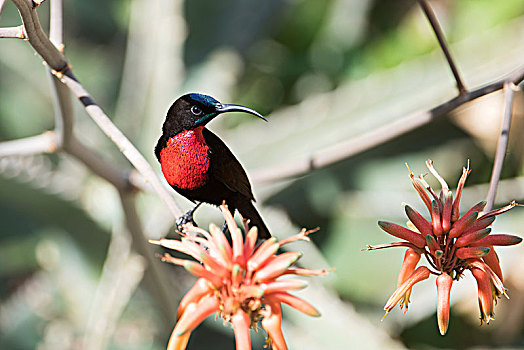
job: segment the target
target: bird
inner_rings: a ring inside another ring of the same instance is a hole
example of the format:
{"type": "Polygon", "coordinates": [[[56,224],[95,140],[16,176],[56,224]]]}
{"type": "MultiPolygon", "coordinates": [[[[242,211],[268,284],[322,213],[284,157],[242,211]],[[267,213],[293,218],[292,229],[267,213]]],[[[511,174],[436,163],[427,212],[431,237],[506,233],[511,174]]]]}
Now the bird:
{"type": "Polygon", "coordinates": [[[269,230],[254,205],[255,200],[249,179],[243,167],[225,143],[205,126],[218,115],[230,112],[243,112],[251,114],[267,121],[263,116],[254,110],[241,105],[229,104],[222,104],[213,97],[198,93],[188,93],[178,98],[169,108],[162,128],[162,133],[155,147],[155,154],[160,164],[161,170],[166,180],[174,190],[197,205],[177,220],[178,227],[189,222],[194,222],[193,215],[196,210],[203,202],[217,206],[225,202],[233,215],[236,209],[248,222],[249,227],[257,226],[259,238],[266,239],[271,237],[269,230]]]}

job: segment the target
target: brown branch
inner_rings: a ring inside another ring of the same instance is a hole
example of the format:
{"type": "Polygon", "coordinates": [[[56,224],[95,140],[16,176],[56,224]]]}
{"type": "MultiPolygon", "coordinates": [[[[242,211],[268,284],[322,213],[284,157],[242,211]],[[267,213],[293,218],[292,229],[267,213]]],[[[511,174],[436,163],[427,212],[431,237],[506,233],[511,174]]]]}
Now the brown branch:
{"type": "Polygon", "coordinates": [[[281,164],[252,172],[252,178],[254,182],[259,183],[273,182],[303,175],[313,170],[322,168],[360,153],[366,151],[409,132],[419,127],[427,124],[439,117],[445,115],[466,103],[488,94],[502,89],[505,82],[509,81],[517,85],[524,80],[524,65],[510,74],[486,86],[463,93],[429,110],[415,112],[388,124],[374,128],[363,134],[327,147],[308,156],[281,164]]]}
{"type": "Polygon", "coordinates": [[[515,85],[511,82],[505,82],[503,92],[504,90],[504,113],[501,126],[500,134],[498,140],[494,162],[490,182],[488,193],[486,199],[487,203],[485,207],[484,211],[489,211],[493,206],[499,182],[503,164],[507,149],[511,122],[513,102],[515,85]]]}
{"type": "Polygon", "coordinates": [[[19,25],[21,26],[12,27],[8,27],[0,28],[0,38],[10,38],[23,39],[27,39],[23,25],[19,25]]]}
{"type": "Polygon", "coordinates": [[[458,70],[457,66],[454,61],[452,57],[447,43],[443,32],[436,16],[428,1],[429,0],[419,0],[419,4],[420,4],[436,36],[440,46],[445,56],[454,77],[460,94],[464,94],[467,90],[463,82],[458,70]]]}
{"type": "Polygon", "coordinates": [[[36,10],[32,1],[26,0],[12,0],[12,1],[18,9],[27,33],[28,39],[30,43],[38,54],[42,57],[51,68],[56,71],[62,71],[69,65],[65,58],[50,41],[42,29],[38,17],[36,10]]]}

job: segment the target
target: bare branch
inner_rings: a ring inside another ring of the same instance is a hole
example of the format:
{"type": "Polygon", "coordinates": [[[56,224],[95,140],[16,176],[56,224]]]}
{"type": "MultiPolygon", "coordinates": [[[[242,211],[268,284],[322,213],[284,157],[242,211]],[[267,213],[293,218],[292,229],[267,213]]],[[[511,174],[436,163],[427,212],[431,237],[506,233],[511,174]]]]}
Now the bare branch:
{"type": "Polygon", "coordinates": [[[429,4],[428,0],[418,0],[427,18],[430,23],[439,43],[449,65],[455,79],[460,94],[464,94],[467,90],[464,84],[460,75],[457,67],[452,57],[447,43],[443,32],[433,10],[429,4]]]}
{"type": "Polygon", "coordinates": [[[56,151],[58,147],[57,146],[56,134],[52,131],[48,131],[39,135],[16,140],[0,142],[0,158],[10,156],[19,155],[17,156],[45,153],[52,153],[56,151]]]}
{"type": "Polygon", "coordinates": [[[23,39],[27,39],[23,25],[19,25],[21,26],[0,28],[0,38],[10,38],[23,39]]]}
{"type": "Polygon", "coordinates": [[[129,190],[134,187],[129,183],[127,174],[119,168],[96,152],[82,144],[78,139],[72,138],[67,146],[63,148],[64,151],[73,156],[83,163],[88,168],[94,173],[112,184],[119,190],[129,190]]]}
{"type": "Polygon", "coordinates": [[[64,53],[63,46],[64,46],[63,39],[63,9],[62,0],[52,0],[50,6],[50,18],[49,39],[60,52],[64,53]]]}
{"type": "Polygon", "coordinates": [[[502,121],[500,133],[497,146],[488,193],[486,199],[487,203],[484,210],[489,211],[493,206],[499,182],[503,164],[508,144],[509,134],[511,122],[513,102],[515,85],[511,82],[505,82],[503,90],[504,92],[504,113],[502,121]]]}
{"type": "Polygon", "coordinates": [[[84,106],[87,112],[104,133],[118,146],[120,150],[133,165],[151,184],[159,196],[164,200],[172,214],[177,217],[183,214],[178,207],[170,193],[168,193],[160,180],[144,157],[115,125],[111,121],[107,115],[103,111],[93,100],[84,88],[76,79],[70,69],[67,69],[64,76],[57,72],[53,73],[61,77],[62,82],[68,87],[84,106]]]}
{"type": "Polygon", "coordinates": [[[175,217],[181,216],[182,212],[179,208],[171,195],[162,184],[160,180],[144,157],[124,135],[111,121],[109,118],[95,102],[74,76],[65,57],[56,48],[42,30],[36,11],[31,6],[29,2],[25,0],[12,0],[20,13],[28,35],[29,42],[33,47],[42,57],[52,69],[52,73],[57,77],[68,87],[84,106],[87,112],[107,136],[118,146],[121,151],[135,167],[153,187],[175,217]]]}
{"type": "Polygon", "coordinates": [[[26,0],[12,0],[19,11],[30,43],[38,54],[42,57],[51,68],[56,71],[61,71],[68,67],[68,63],[65,58],[50,41],[42,29],[38,17],[36,10],[36,7],[33,6],[33,2],[26,0]]]}
{"type": "Polygon", "coordinates": [[[502,89],[505,82],[510,81],[517,85],[524,80],[524,65],[507,76],[483,87],[459,95],[452,99],[429,110],[418,111],[406,116],[386,125],[371,129],[370,131],[355,137],[330,146],[314,153],[310,156],[269,167],[252,172],[252,178],[254,182],[259,183],[273,182],[304,175],[310,171],[327,166],[375,147],[424,125],[452,111],[466,103],[488,94],[502,89]]]}
{"type": "Polygon", "coordinates": [[[136,210],[133,193],[119,191],[122,207],[124,211],[126,224],[128,229],[132,236],[136,251],[140,254],[145,257],[148,263],[149,273],[144,277],[151,280],[154,287],[150,291],[155,296],[159,303],[166,319],[172,324],[175,320],[175,312],[177,305],[176,300],[173,296],[173,286],[170,286],[169,279],[163,278],[168,274],[164,273],[167,268],[160,260],[156,258],[153,247],[148,241],[144,235],[136,210]]]}

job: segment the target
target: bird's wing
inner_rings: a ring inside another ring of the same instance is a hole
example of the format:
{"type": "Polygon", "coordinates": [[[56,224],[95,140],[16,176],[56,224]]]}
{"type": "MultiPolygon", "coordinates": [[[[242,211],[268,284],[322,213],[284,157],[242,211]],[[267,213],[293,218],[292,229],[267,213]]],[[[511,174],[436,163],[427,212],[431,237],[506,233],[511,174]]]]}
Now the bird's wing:
{"type": "Polygon", "coordinates": [[[203,128],[203,136],[209,148],[210,162],[210,166],[209,170],[216,179],[221,182],[234,192],[238,192],[251,200],[254,200],[249,180],[245,171],[242,166],[233,154],[220,138],[206,128],[203,128]]]}

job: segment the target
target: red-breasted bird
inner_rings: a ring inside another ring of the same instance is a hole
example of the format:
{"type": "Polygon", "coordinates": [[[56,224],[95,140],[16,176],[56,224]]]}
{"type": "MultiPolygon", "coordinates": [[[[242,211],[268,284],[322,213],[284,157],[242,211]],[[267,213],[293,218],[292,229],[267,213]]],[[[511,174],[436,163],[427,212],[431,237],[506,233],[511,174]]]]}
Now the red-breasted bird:
{"type": "Polygon", "coordinates": [[[206,128],[205,125],[220,114],[228,112],[246,112],[266,120],[262,115],[251,109],[240,105],[222,104],[212,97],[196,93],[191,93],[182,96],[175,101],[169,109],[162,130],[162,134],[155,148],[155,154],[160,163],[163,174],[167,181],[176,191],[190,200],[198,203],[195,207],[184,215],[177,221],[178,225],[186,222],[193,221],[193,213],[202,202],[220,206],[224,200],[233,214],[236,209],[245,218],[250,220],[249,226],[257,226],[260,238],[267,238],[271,237],[267,227],[253,204],[254,198],[249,180],[244,169],[230,150],[220,138],[206,128]]]}

